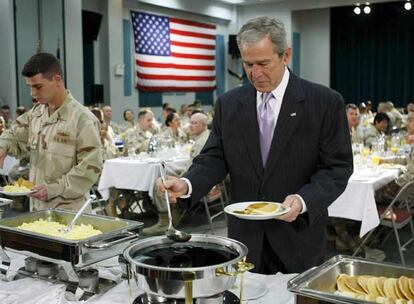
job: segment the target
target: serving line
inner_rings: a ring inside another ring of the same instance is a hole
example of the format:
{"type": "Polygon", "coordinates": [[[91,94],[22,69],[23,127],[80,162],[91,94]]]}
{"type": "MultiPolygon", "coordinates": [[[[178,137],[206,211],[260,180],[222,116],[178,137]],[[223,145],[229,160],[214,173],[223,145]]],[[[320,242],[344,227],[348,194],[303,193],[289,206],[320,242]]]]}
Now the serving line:
{"type": "Polygon", "coordinates": [[[378,168],[370,172],[365,169],[356,169],[349,180],[346,188],[340,197],[332,203],[328,209],[329,217],[335,217],[344,218],[361,221],[361,226],[359,236],[362,237],[371,230],[378,226],[380,221],[377,210],[377,206],[375,200],[375,190],[379,189],[395,179],[400,174],[401,170],[399,169],[388,169],[378,168]]]}
{"type": "MultiPolygon", "coordinates": [[[[127,280],[120,279],[120,275],[122,271],[120,266],[106,267],[98,267],[100,275],[114,281],[120,281],[117,285],[103,294],[96,295],[87,301],[69,300],[65,298],[65,285],[61,284],[52,284],[43,280],[32,278],[26,278],[9,282],[0,281],[0,303],[27,304],[36,304],[40,303],[45,304],[68,304],[87,303],[93,304],[97,303],[102,304],[118,304],[132,303],[131,299],[134,299],[145,292],[136,286],[135,282],[131,282],[131,295],[127,280]]],[[[253,300],[243,301],[244,304],[295,304],[295,295],[287,290],[287,282],[297,274],[286,274],[264,275],[247,272],[244,274],[246,279],[264,283],[269,291],[261,297],[253,300]]],[[[25,256],[15,253],[8,252],[14,263],[10,271],[15,273],[19,268],[24,266],[24,260],[25,256]]]]}

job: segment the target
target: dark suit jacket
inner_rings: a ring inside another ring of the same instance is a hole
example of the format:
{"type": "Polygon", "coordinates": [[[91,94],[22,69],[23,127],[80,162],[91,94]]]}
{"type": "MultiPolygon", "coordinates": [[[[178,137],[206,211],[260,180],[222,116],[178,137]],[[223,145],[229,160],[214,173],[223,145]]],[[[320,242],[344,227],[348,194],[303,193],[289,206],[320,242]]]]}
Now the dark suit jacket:
{"type": "Polygon", "coordinates": [[[256,104],[256,89],[249,84],[230,91],[219,97],[216,106],[212,132],[200,155],[194,159],[193,164],[185,175],[191,182],[193,188],[192,203],[196,202],[229,173],[231,178],[231,199],[235,202],[261,200],[283,202],[286,196],[295,193],[301,195],[307,206],[308,212],[301,214],[292,224],[278,220],[252,221],[230,217],[228,236],[244,243],[249,249],[248,260],[259,265],[264,234],[266,234],[273,249],[289,272],[301,272],[323,261],[325,250],[325,228],[328,215],[327,208],[344,190],[353,171],[352,152],[343,99],[338,93],[326,87],[303,80],[291,73],[285,93],[273,138],[266,167],[263,168],[260,151],[256,104]]]}

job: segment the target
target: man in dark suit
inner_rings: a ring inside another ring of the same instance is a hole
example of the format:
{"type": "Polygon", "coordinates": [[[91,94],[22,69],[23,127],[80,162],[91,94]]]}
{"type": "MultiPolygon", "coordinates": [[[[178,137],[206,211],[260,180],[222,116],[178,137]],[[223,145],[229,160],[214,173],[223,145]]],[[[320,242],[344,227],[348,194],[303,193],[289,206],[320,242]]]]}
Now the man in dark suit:
{"type": "Polygon", "coordinates": [[[166,184],[172,198],[191,196],[192,203],[196,202],[229,173],[231,180],[231,201],[276,201],[290,207],[290,211],[277,219],[254,221],[229,217],[228,236],[246,244],[249,249],[248,260],[256,265],[255,271],[265,274],[301,272],[323,261],[325,248],[325,229],[328,215],[327,208],[344,190],[353,169],[351,146],[343,99],[338,93],[328,88],[298,78],[286,67],[291,56],[291,49],[287,47],[286,34],[283,24],[273,18],[261,17],[249,21],[239,30],[238,41],[244,68],[251,83],[225,93],[218,98],[211,135],[201,153],[182,179],[169,179],[166,184]]]}

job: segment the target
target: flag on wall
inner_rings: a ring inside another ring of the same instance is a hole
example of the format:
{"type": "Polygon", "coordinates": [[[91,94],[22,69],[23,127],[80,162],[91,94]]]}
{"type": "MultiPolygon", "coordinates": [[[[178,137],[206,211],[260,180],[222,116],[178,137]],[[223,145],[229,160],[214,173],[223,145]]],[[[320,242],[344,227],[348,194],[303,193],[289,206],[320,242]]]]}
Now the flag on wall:
{"type": "Polygon", "coordinates": [[[134,34],[135,52],[136,86],[139,90],[148,91],[212,91],[216,88],[215,55],[216,26],[208,24],[170,17],[132,11],[131,15],[134,34]]]}

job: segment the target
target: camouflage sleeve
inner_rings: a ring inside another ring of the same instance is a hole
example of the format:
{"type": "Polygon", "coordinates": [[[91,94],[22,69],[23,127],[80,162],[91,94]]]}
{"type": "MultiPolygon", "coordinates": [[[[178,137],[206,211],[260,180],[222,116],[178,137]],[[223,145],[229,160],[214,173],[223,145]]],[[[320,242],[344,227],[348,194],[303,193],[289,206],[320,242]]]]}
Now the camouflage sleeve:
{"type": "Polygon", "coordinates": [[[62,178],[50,183],[45,183],[47,188],[48,195],[48,199],[52,199],[58,196],[68,199],[74,198],[78,198],[87,193],[94,183],[96,183],[101,173],[103,163],[101,145],[99,134],[99,125],[98,121],[93,119],[85,114],[82,114],[78,122],[78,130],[76,144],[76,163],[68,173],[62,176],[62,178]]]}
{"type": "Polygon", "coordinates": [[[11,128],[4,131],[0,137],[0,149],[7,151],[7,154],[15,157],[19,158],[27,154],[28,150],[27,148],[28,138],[30,116],[32,111],[30,111],[20,116],[12,123],[11,128]]]}
{"type": "Polygon", "coordinates": [[[413,180],[414,180],[414,159],[412,158],[411,158],[407,166],[407,169],[403,174],[396,178],[395,182],[400,186],[404,186],[407,183],[413,180]]]}

